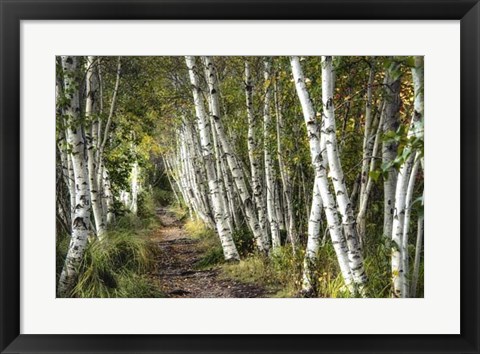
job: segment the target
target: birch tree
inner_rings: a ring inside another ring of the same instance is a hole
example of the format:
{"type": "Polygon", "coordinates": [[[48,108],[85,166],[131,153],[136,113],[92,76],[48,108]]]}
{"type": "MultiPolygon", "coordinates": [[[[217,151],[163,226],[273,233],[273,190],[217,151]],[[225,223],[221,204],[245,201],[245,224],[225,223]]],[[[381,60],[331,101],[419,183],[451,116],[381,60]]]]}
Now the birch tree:
{"type": "Polygon", "coordinates": [[[68,250],[58,284],[58,292],[60,296],[67,296],[73,287],[77,274],[78,267],[83,257],[89,234],[90,228],[90,213],[91,209],[90,200],[90,193],[88,177],[87,164],[85,153],[85,143],[82,132],[80,100],[79,88],[76,79],[79,74],[79,62],[78,57],[70,56],[62,56],[62,64],[64,80],[64,94],[68,103],[65,108],[65,114],[67,121],[67,142],[71,151],[70,156],[73,166],[75,185],[75,204],[72,222],[72,233],[68,250]]]}
{"type": "Polygon", "coordinates": [[[88,173],[90,188],[91,205],[95,222],[96,233],[99,238],[106,232],[106,223],[100,197],[97,175],[98,163],[96,159],[96,151],[98,139],[98,118],[95,109],[97,105],[98,93],[98,81],[96,73],[97,67],[96,57],[92,56],[88,56],[86,62],[86,104],[85,113],[86,119],[89,124],[86,129],[85,135],[87,145],[88,173]]]}
{"type": "Polygon", "coordinates": [[[401,156],[403,161],[400,167],[396,186],[395,201],[395,211],[392,228],[392,254],[391,263],[392,271],[393,297],[408,297],[409,293],[408,280],[408,232],[409,226],[405,223],[409,222],[409,210],[411,206],[411,201],[413,193],[413,188],[418,166],[415,162],[416,157],[419,163],[420,154],[416,155],[414,142],[418,139],[423,139],[423,74],[423,57],[416,57],[414,61],[416,66],[412,69],[412,74],[414,85],[414,111],[407,135],[408,143],[404,148],[401,156]]]}
{"type": "Polygon", "coordinates": [[[261,164],[258,158],[257,148],[258,144],[256,136],[257,122],[257,117],[254,112],[253,103],[253,95],[254,87],[251,75],[250,61],[246,60],[245,63],[245,88],[246,104],[248,123],[248,153],[250,165],[252,191],[258,215],[259,224],[261,229],[265,229],[266,224],[265,220],[266,216],[265,204],[263,192],[263,176],[261,168],[261,164]]]}
{"type": "Polygon", "coordinates": [[[322,59],[322,95],[323,111],[322,132],[325,136],[330,174],[334,188],[339,212],[341,216],[343,226],[348,247],[348,257],[354,281],[358,286],[360,291],[363,292],[367,281],[367,277],[364,268],[363,261],[363,257],[356,231],[355,220],[353,209],[345,183],[345,180],[338,152],[338,146],[336,136],[336,130],[334,110],[334,81],[332,57],[325,55],[322,59]]]}
{"type": "Polygon", "coordinates": [[[251,196],[247,188],[243,171],[236,158],[225,132],[221,119],[220,105],[218,101],[218,95],[219,89],[217,85],[217,79],[215,66],[209,57],[203,57],[204,64],[207,70],[207,78],[210,98],[212,102],[212,108],[213,120],[220,144],[225,154],[230,171],[235,182],[240,199],[242,200],[244,212],[249,226],[253,234],[259,251],[266,253],[269,248],[265,241],[264,232],[259,223],[257,215],[254,208],[251,196]]]}
{"type": "MultiPolygon", "coordinates": [[[[360,188],[359,201],[360,209],[365,200],[368,199],[367,187],[369,178],[369,173],[370,161],[376,157],[373,154],[375,139],[376,135],[374,131],[372,108],[373,101],[372,96],[373,86],[375,74],[374,63],[373,57],[369,63],[370,67],[369,73],[369,77],[367,85],[365,116],[365,127],[363,143],[362,166],[360,178],[360,188]]],[[[360,242],[362,243],[365,236],[366,228],[365,222],[366,223],[365,215],[363,212],[362,215],[357,216],[358,233],[360,242]]]]}
{"type": "MultiPolygon", "coordinates": [[[[219,185],[215,168],[210,126],[210,122],[206,115],[203,100],[202,92],[198,76],[196,62],[195,58],[191,56],[186,56],[186,63],[188,68],[195,108],[197,122],[199,131],[203,157],[206,169],[208,181],[210,199],[212,203],[217,232],[221,241],[225,259],[228,260],[239,260],[240,257],[232,238],[231,232],[226,221],[223,217],[223,211],[221,208],[221,201],[219,193],[219,185]]],[[[216,116],[215,111],[211,112],[216,116]]],[[[213,117],[214,121],[217,118],[213,117]]]]}
{"type": "Polygon", "coordinates": [[[287,237],[290,241],[294,252],[296,251],[298,240],[298,235],[296,230],[294,212],[294,208],[292,198],[292,184],[289,172],[284,162],[284,154],[282,142],[283,118],[279,78],[277,77],[274,82],[274,95],[276,119],[277,157],[280,174],[284,193],[286,210],[287,237]]]}
{"type": "Polygon", "coordinates": [[[352,294],[356,292],[347,254],[348,250],[338,217],[335,202],[330,190],[326,174],[326,169],[323,161],[322,152],[320,146],[320,125],[316,117],[317,116],[307,90],[303,73],[298,57],[292,57],[291,62],[292,70],[298,97],[300,101],[307,130],[309,140],[311,160],[315,170],[315,179],[314,184],[320,193],[314,193],[312,200],[311,215],[308,225],[308,238],[306,254],[304,263],[303,292],[311,293],[314,289],[313,271],[316,267],[317,263],[317,254],[319,246],[319,225],[321,221],[320,217],[322,204],[326,204],[324,208],[330,234],[344,280],[346,285],[352,294]]]}
{"type": "Polygon", "coordinates": [[[271,73],[271,63],[268,59],[264,61],[264,76],[265,84],[263,117],[264,121],[264,157],[265,175],[267,195],[267,210],[273,249],[277,248],[281,246],[280,242],[279,223],[276,212],[275,193],[275,183],[273,161],[270,150],[269,141],[270,129],[272,124],[271,121],[270,106],[271,102],[271,84],[272,80],[271,73]]]}
{"type": "MultiPolygon", "coordinates": [[[[392,164],[396,157],[398,144],[394,139],[385,139],[382,146],[382,164],[387,167],[387,174],[384,180],[384,235],[390,238],[393,222],[394,209],[395,201],[395,190],[397,182],[397,176],[398,172],[392,164]]],[[[383,134],[386,136],[390,132],[396,132],[399,126],[399,113],[401,101],[400,98],[400,77],[399,68],[400,64],[394,61],[389,67],[385,76],[384,83],[385,105],[385,116],[383,122],[383,134]]]]}

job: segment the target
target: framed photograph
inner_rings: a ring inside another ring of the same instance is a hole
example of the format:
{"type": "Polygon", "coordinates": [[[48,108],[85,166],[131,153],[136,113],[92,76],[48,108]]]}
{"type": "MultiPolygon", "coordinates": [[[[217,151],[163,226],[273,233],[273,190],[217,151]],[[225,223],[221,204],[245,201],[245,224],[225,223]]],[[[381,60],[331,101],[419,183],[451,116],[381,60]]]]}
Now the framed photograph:
{"type": "Polygon", "coordinates": [[[476,0],[422,0],[410,2],[396,0],[212,1],[23,1],[1,0],[1,89],[0,338],[0,353],[144,353],[256,352],[381,353],[398,352],[479,353],[478,175],[480,6],[476,0]]]}

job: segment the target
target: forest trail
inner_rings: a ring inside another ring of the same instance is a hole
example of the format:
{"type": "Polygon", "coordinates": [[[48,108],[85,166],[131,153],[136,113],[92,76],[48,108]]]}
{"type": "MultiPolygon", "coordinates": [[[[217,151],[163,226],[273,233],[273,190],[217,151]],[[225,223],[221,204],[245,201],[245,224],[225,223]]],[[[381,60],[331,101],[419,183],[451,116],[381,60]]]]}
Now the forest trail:
{"type": "Polygon", "coordinates": [[[268,297],[267,292],[261,287],[251,284],[247,284],[221,277],[221,269],[214,267],[210,269],[202,270],[196,268],[196,264],[202,258],[203,252],[200,247],[199,241],[188,236],[181,221],[174,214],[165,208],[157,208],[157,214],[162,225],[152,234],[151,239],[157,246],[159,250],[159,255],[157,259],[156,274],[160,283],[160,287],[167,297],[178,298],[249,298],[268,297]]]}

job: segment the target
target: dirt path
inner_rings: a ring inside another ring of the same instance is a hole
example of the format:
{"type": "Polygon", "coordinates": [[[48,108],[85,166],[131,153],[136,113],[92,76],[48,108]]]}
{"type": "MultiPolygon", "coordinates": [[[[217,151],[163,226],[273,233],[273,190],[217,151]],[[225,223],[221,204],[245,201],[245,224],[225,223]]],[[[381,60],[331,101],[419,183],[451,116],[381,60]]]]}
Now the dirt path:
{"type": "Polygon", "coordinates": [[[264,289],[253,284],[246,284],[219,277],[220,269],[199,270],[195,268],[195,264],[202,258],[202,253],[197,240],[188,237],[183,227],[182,222],[177,219],[174,214],[163,208],[159,208],[157,213],[162,225],[152,236],[152,241],[158,245],[160,251],[158,259],[157,274],[162,291],[169,297],[190,298],[248,298],[265,297],[266,293],[264,289]]]}

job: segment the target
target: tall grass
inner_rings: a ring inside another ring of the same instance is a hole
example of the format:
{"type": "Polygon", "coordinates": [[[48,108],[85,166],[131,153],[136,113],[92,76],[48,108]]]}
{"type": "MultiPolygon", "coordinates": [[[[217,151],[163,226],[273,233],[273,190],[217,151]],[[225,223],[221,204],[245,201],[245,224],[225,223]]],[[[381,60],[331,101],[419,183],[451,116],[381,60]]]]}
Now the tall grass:
{"type": "MultiPolygon", "coordinates": [[[[152,198],[148,195],[143,195],[139,200],[137,216],[129,214],[119,217],[101,240],[94,239],[88,244],[83,258],[79,268],[77,282],[70,295],[72,297],[87,298],[120,297],[138,298],[143,297],[164,297],[154,279],[150,274],[155,268],[155,247],[148,238],[148,233],[157,226],[152,198]]],[[[57,280],[63,266],[64,258],[68,248],[68,237],[63,236],[57,240],[57,280]]]]}

